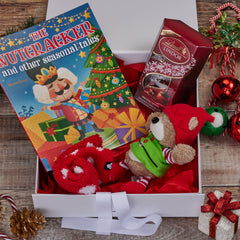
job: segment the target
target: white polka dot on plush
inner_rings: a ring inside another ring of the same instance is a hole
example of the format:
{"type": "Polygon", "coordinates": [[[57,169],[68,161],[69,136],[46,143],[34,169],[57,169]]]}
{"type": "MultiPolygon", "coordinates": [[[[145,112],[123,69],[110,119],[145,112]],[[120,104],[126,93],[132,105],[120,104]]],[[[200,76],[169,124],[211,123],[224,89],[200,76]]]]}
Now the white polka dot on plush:
{"type": "Polygon", "coordinates": [[[72,155],[76,155],[77,154],[79,150],[77,148],[76,150],[69,154],[72,155]]]}
{"type": "Polygon", "coordinates": [[[75,174],[79,174],[83,172],[83,169],[81,167],[77,166],[74,167],[74,172],[75,174]]]}
{"type": "Polygon", "coordinates": [[[101,147],[99,147],[95,148],[99,151],[103,151],[105,149],[101,147]]]}
{"type": "Polygon", "coordinates": [[[89,162],[93,165],[94,165],[94,159],[92,157],[88,157],[87,160],[89,162]]]}
{"type": "Polygon", "coordinates": [[[80,195],[81,194],[86,194],[84,195],[91,194],[95,193],[96,189],[96,186],[94,185],[89,185],[85,187],[84,187],[80,189],[79,190],[80,195]]]}
{"type": "Polygon", "coordinates": [[[64,168],[61,170],[61,172],[63,176],[63,178],[67,178],[67,175],[69,170],[64,168]]]}
{"type": "Polygon", "coordinates": [[[88,142],[86,146],[87,147],[94,147],[94,144],[89,142],[88,142]]]}

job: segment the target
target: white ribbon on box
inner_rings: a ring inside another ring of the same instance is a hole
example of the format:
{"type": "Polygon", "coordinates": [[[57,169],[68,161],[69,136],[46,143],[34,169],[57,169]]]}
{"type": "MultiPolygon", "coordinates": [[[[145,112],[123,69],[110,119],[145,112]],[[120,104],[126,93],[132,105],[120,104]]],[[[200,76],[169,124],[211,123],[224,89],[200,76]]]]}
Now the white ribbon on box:
{"type": "Polygon", "coordinates": [[[103,234],[108,235],[111,233],[125,234],[130,235],[149,236],[155,233],[162,221],[161,215],[157,214],[152,214],[146,217],[142,218],[136,218],[132,216],[131,217],[129,203],[125,192],[113,193],[102,192],[98,192],[96,195],[96,205],[98,213],[98,218],[89,218],[79,217],[81,218],[73,217],[66,217],[62,219],[62,228],[68,228],[82,230],[92,231],[96,231],[96,234],[103,234]],[[118,219],[113,219],[112,208],[116,211],[116,215],[118,219]]]}

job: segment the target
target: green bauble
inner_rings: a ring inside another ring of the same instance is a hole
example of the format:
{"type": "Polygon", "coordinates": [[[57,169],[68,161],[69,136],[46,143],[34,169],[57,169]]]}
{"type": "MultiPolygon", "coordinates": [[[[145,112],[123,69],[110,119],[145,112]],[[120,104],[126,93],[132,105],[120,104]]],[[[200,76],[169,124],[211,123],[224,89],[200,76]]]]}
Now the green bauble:
{"type": "Polygon", "coordinates": [[[205,109],[208,114],[212,115],[215,119],[213,123],[212,123],[208,121],[205,123],[201,130],[202,133],[209,136],[214,136],[222,134],[226,128],[227,127],[228,117],[227,113],[222,109],[218,107],[210,107],[206,109],[205,109]]]}

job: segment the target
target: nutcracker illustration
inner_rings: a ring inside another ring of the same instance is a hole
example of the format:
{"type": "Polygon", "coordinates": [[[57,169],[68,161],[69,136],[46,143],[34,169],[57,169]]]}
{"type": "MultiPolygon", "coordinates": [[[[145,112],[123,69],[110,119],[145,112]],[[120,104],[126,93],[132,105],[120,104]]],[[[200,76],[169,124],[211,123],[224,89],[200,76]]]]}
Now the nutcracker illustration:
{"type": "Polygon", "coordinates": [[[75,86],[78,81],[78,77],[68,69],[64,67],[56,68],[51,62],[44,63],[41,58],[38,58],[40,65],[32,69],[26,71],[27,75],[36,83],[33,87],[33,92],[36,99],[40,102],[44,104],[49,104],[56,103],[53,105],[43,106],[42,111],[47,110],[61,110],[68,121],[72,122],[73,125],[79,130],[80,136],[79,140],[82,140],[85,136],[85,131],[83,127],[86,123],[90,123],[92,126],[95,132],[102,132],[104,129],[99,129],[96,125],[92,120],[92,115],[89,111],[88,107],[84,101],[80,99],[83,88],[84,82],[80,84],[79,89],[75,93],[75,86]]]}

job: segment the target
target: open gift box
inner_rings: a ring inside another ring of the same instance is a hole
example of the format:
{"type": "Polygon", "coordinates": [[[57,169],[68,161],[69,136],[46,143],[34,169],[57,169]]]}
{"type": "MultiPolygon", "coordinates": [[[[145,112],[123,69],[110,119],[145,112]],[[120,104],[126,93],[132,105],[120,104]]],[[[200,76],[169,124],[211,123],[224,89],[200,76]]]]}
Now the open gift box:
{"type": "MultiPolygon", "coordinates": [[[[201,188],[201,167],[199,146],[199,136],[195,143],[198,150],[193,174],[193,178],[195,189],[193,192],[162,193],[128,194],[127,195],[132,216],[143,217],[154,213],[158,213],[164,217],[197,217],[200,212],[200,207],[203,203],[204,199],[204,195],[201,188]]],[[[96,204],[96,195],[54,194],[38,193],[41,174],[41,168],[39,159],[37,159],[36,182],[35,194],[32,195],[33,199],[34,207],[39,210],[47,217],[98,217],[98,210],[96,204]]],[[[146,48],[140,49],[141,47],[134,49],[135,44],[131,44],[127,47],[124,42],[119,48],[117,44],[121,42],[121,38],[116,39],[116,34],[113,32],[116,27],[102,11],[100,6],[105,5],[92,1],[88,1],[93,5],[92,9],[97,19],[99,18],[98,15],[106,17],[98,21],[114,52],[116,57],[122,60],[127,64],[139,62],[146,62],[149,55],[150,48],[154,39],[159,29],[162,22],[157,15],[150,22],[154,23],[155,30],[146,26],[146,19],[150,19],[150,15],[155,15],[150,11],[146,13],[144,9],[141,10],[149,16],[149,18],[137,19],[138,24],[144,29],[144,23],[147,31],[151,32],[143,34],[137,30],[138,34],[144,38],[150,37],[151,43],[146,48]],[[111,25],[113,30],[104,30],[111,25]],[[97,6],[94,8],[94,3],[97,6]],[[106,26],[107,21],[109,25],[106,26]]],[[[183,2],[171,1],[164,6],[159,6],[160,1],[155,1],[150,9],[158,9],[161,18],[174,16],[179,19],[186,17],[189,13],[193,14],[192,19],[194,27],[196,27],[196,5],[191,5],[192,11],[188,8],[183,11],[179,11],[179,6],[184,6],[183,2]],[[163,11],[169,8],[171,12],[163,11]]],[[[81,1],[68,1],[68,6],[64,6],[64,1],[58,1],[58,5],[53,1],[49,1],[49,5],[47,17],[49,18],[57,14],[68,10],[81,4],[81,1]]],[[[128,9],[132,9],[132,4],[141,4],[143,8],[145,1],[127,1],[128,9]]],[[[131,17],[130,13],[124,17],[124,21],[119,25],[124,26],[128,25],[130,30],[132,26],[127,22],[131,17]]],[[[104,11],[109,13],[112,6],[111,4],[116,4],[116,1],[106,1],[108,7],[104,6],[104,11]]],[[[140,40],[136,35],[134,40],[129,42],[135,43],[140,40]]],[[[185,0],[187,5],[194,1],[185,0]]],[[[116,12],[116,21],[119,14],[116,12]]],[[[131,23],[136,26],[136,22],[131,23]]],[[[120,30],[120,35],[124,36],[120,30]]],[[[115,208],[112,209],[114,215],[115,208]]],[[[122,17],[123,14],[119,9],[122,17]]],[[[150,40],[144,39],[146,42],[150,40]]],[[[138,16],[141,15],[141,11],[138,16]]],[[[125,33],[126,36],[130,37],[125,33]]]]}
{"type": "MultiPolygon", "coordinates": [[[[195,175],[195,184],[198,191],[190,193],[166,193],[132,194],[127,194],[127,196],[131,210],[132,216],[141,217],[154,213],[159,213],[165,217],[197,217],[200,211],[200,207],[203,203],[204,199],[204,194],[202,194],[201,183],[201,172],[200,151],[198,151],[197,159],[195,159],[195,172],[192,173],[195,175]]],[[[35,194],[32,195],[35,208],[40,210],[46,217],[97,217],[98,211],[96,205],[96,195],[85,195],[63,194],[45,194],[37,193],[39,186],[39,181],[41,172],[39,168],[40,160],[37,160],[36,183],[35,194]]],[[[131,56],[135,57],[132,53],[127,54],[117,54],[116,56],[122,60],[126,59],[130,64],[131,60],[131,56]]],[[[138,54],[138,57],[143,63],[148,56],[144,54],[138,54]]],[[[199,136],[195,143],[198,150],[199,150],[199,136]]]]}

